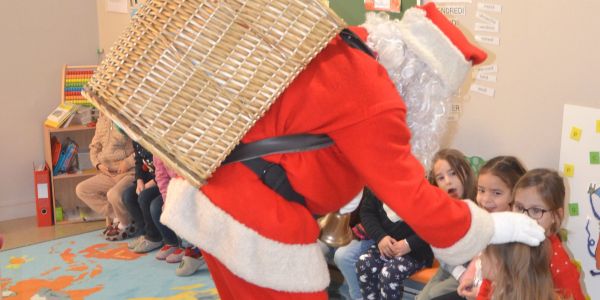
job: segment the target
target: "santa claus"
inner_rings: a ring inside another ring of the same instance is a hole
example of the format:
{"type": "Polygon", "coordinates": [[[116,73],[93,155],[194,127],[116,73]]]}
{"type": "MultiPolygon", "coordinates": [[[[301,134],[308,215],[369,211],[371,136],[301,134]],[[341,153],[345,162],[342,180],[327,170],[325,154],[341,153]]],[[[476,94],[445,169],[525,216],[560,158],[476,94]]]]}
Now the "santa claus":
{"type": "MultiPolygon", "coordinates": [[[[524,215],[511,213],[489,214],[469,201],[457,201],[426,181],[424,167],[411,151],[411,129],[427,126],[430,133],[438,133],[443,125],[443,109],[437,111],[435,104],[449,97],[462,83],[471,66],[485,60],[486,54],[475,46],[431,4],[407,10],[400,22],[372,18],[364,26],[350,28],[378,54],[378,60],[338,35],[332,39],[291,83],[241,140],[244,145],[275,137],[303,134],[326,136],[334,143],[330,146],[310,151],[271,154],[261,157],[271,166],[278,166],[285,171],[286,181],[301,201],[291,201],[262,181],[272,168],[268,167],[258,174],[240,161],[221,165],[200,188],[190,184],[183,178],[172,180],[161,220],[183,238],[199,246],[204,254],[210,271],[222,299],[327,299],[325,290],[329,282],[329,273],[317,241],[319,229],[314,217],[338,210],[366,185],[433,247],[437,258],[452,264],[464,263],[489,244],[517,241],[535,245],[545,238],[542,229],[524,215]],[[412,103],[428,111],[428,117],[407,114],[407,103],[412,103]]],[[[431,155],[432,149],[426,149],[431,136],[422,135],[423,141],[413,144],[413,151],[423,151],[421,158],[431,155]]],[[[104,104],[95,100],[101,109],[104,104]]]]}

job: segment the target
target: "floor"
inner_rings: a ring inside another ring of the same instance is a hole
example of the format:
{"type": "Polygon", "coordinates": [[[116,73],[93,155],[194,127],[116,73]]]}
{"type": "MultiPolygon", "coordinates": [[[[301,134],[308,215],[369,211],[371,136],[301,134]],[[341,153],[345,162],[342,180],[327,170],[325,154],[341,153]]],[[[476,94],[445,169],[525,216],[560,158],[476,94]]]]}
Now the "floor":
{"type": "MultiPolygon", "coordinates": [[[[61,224],[45,227],[38,227],[36,223],[36,217],[24,218],[0,222],[0,233],[4,238],[4,244],[1,250],[6,250],[25,246],[64,237],[101,229],[105,227],[105,221],[79,222],[80,223],[61,224]]],[[[332,281],[328,291],[331,300],[344,299],[348,299],[347,285],[343,284],[344,283],[342,275],[335,268],[331,268],[330,271],[332,281]]],[[[403,299],[414,299],[414,295],[423,287],[408,280],[405,284],[405,293],[403,299]]]]}
{"type": "Polygon", "coordinates": [[[65,224],[59,224],[54,226],[42,227],[37,226],[36,217],[23,218],[0,222],[0,233],[4,238],[4,244],[2,248],[4,250],[16,248],[42,242],[64,237],[101,229],[105,227],[105,221],[84,222],[65,224]]]}

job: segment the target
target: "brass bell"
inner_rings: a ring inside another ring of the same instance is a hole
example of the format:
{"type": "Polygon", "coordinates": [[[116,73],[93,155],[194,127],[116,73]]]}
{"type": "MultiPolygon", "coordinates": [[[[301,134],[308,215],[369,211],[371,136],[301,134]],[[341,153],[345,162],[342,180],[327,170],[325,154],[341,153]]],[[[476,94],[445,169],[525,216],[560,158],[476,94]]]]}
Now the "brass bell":
{"type": "Polygon", "coordinates": [[[353,234],[350,225],[351,213],[341,214],[338,212],[332,212],[318,219],[318,223],[321,230],[319,238],[322,242],[331,247],[337,248],[349,244],[353,238],[353,234]]]}

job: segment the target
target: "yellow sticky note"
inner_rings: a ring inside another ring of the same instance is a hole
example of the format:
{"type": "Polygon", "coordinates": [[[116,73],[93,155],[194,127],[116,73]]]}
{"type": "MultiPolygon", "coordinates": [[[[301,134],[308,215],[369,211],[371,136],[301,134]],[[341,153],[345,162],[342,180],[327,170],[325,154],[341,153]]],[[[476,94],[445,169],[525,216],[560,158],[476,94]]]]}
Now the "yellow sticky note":
{"type": "Polygon", "coordinates": [[[596,132],[599,133],[600,133],[600,120],[597,120],[596,123],[596,132]]]}
{"type": "Polygon", "coordinates": [[[571,130],[570,134],[570,138],[576,141],[579,141],[581,139],[582,131],[581,129],[576,127],[572,127],[571,130]]]}
{"type": "Polygon", "coordinates": [[[572,164],[564,164],[564,175],[567,177],[573,177],[574,175],[574,165],[572,164]]]}

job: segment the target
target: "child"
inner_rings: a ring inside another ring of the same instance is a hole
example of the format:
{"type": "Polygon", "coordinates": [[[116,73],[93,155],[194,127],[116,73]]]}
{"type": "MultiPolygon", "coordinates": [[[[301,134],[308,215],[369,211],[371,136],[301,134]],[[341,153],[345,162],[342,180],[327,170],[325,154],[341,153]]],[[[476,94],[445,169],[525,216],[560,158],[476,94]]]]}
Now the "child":
{"type": "MultiPolygon", "coordinates": [[[[187,276],[191,275],[201,268],[206,267],[206,264],[199,249],[195,247],[187,244],[185,248],[178,247],[178,238],[174,232],[160,222],[160,218],[162,211],[163,201],[160,201],[160,207],[156,207],[152,215],[155,225],[160,231],[165,240],[170,240],[160,250],[155,257],[160,260],[165,260],[169,263],[180,263],[176,270],[176,276],[187,276]]],[[[167,200],[167,190],[170,180],[178,175],[169,168],[157,157],[155,157],[156,177],[156,181],[161,194],[161,199],[167,200]]]]}
{"type": "Polygon", "coordinates": [[[565,187],[562,177],[555,171],[547,169],[535,169],[526,173],[518,182],[515,187],[514,196],[513,211],[525,213],[545,229],[546,235],[550,241],[552,253],[550,263],[550,267],[554,284],[559,295],[565,298],[572,298],[575,300],[583,300],[585,299],[579,279],[580,275],[576,267],[571,261],[570,257],[564,248],[558,234],[564,216],[565,196],[565,187]]]}
{"type": "MultiPolygon", "coordinates": [[[[475,179],[473,171],[469,163],[463,153],[455,149],[442,149],[433,157],[433,167],[429,174],[429,179],[432,184],[439,187],[456,199],[473,199],[475,195],[475,179]]],[[[443,295],[455,292],[458,286],[458,277],[464,272],[465,267],[461,265],[457,266],[452,266],[441,263],[441,266],[436,273],[419,294],[416,299],[421,300],[428,300],[443,295]]]]}
{"type": "MultiPolygon", "coordinates": [[[[491,159],[483,165],[479,172],[477,183],[477,195],[476,200],[478,205],[490,212],[511,211],[512,191],[518,180],[525,174],[526,170],[520,161],[515,156],[498,156],[491,159]]],[[[479,291],[479,284],[473,284],[473,282],[480,283],[482,279],[480,270],[476,270],[476,266],[480,264],[478,257],[471,261],[467,270],[456,279],[460,280],[458,289],[463,297],[459,296],[456,290],[440,299],[450,299],[475,298],[479,291]]]]}
{"type": "Polygon", "coordinates": [[[147,150],[138,143],[133,141],[135,164],[135,180],[132,185],[123,192],[123,202],[136,224],[141,227],[140,237],[130,242],[128,245],[134,252],[141,253],[149,252],[162,246],[163,240],[152,221],[151,214],[151,206],[156,197],[161,196],[155,180],[155,168],[152,153],[147,150]]]}
{"type": "Polygon", "coordinates": [[[547,240],[538,247],[530,247],[524,244],[518,243],[511,243],[499,245],[489,245],[483,252],[481,256],[482,264],[482,274],[484,278],[492,282],[493,291],[491,298],[495,300],[529,299],[546,300],[554,300],[559,298],[555,291],[549,266],[550,262],[550,242],[547,240]]]}
{"type": "MultiPolygon", "coordinates": [[[[561,297],[568,299],[581,300],[585,299],[579,280],[580,276],[576,267],[570,260],[569,256],[563,247],[558,234],[564,215],[565,186],[562,179],[557,172],[546,169],[535,169],[526,173],[516,184],[513,193],[514,202],[512,207],[513,211],[525,213],[545,229],[551,248],[550,268],[553,282],[556,290],[561,297]]],[[[493,287],[488,281],[484,281],[476,299],[490,299],[493,287]]]]}
{"type": "Polygon", "coordinates": [[[356,264],[356,271],[359,281],[360,290],[364,299],[402,299],[403,291],[403,280],[418,271],[432,264],[433,254],[428,244],[419,237],[404,221],[372,194],[371,190],[365,189],[362,206],[360,212],[361,222],[367,233],[375,242],[366,253],[362,254],[356,264]]]}

